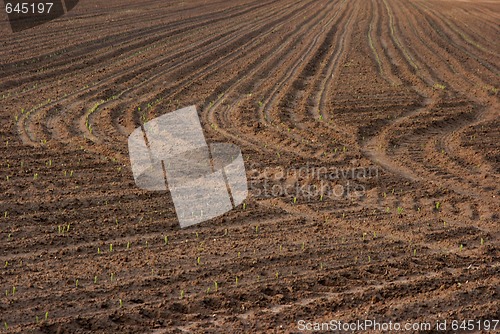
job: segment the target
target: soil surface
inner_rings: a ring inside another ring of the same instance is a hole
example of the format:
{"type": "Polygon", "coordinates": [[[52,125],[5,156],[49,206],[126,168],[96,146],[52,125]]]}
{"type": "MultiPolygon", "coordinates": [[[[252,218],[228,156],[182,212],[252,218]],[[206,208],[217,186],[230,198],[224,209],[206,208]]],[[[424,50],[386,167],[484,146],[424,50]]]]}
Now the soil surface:
{"type": "MultiPolygon", "coordinates": [[[[297,333],[305,323],[374,319],[379,322],[407,323],[430,322],[434,328],[405,331],[409,333],[438,333],[435,322],[447,320],[450,334],[452,320],[476,320],[474,332],[492,333],[476,323],[500,318],[500,107],[498,90],[500,86],[500,1],[388,0],[237,0],[233,1],[85,0],[57,21],[12,34],[5,14],[0,26],[0,317],[1,333],[297,333]],[[221,217],[181,230],[169,191],[144,191],[135,186],[128,155],[127,138],[141,124],[166,113],[190,105],[197,105],[207,142],[231,142],[242,148],[250,193],[245,203],[221,217]]],[[[357,332],[376,333],[382,330],[369,328],[357,332]]]]}

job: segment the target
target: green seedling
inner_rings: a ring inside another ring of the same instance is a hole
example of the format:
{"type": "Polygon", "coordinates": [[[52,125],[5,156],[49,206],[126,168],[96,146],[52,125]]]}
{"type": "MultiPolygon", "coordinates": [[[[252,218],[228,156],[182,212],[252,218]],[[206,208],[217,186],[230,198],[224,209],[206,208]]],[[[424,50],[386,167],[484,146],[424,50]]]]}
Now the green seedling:
{"type": "Polygon", "coordinates": [[[78,288],[79,282],[79,281],[77,278],[75,282],[75,287],[78,288]]]}
{"type": "Polygon", "coordinates": [[[293,204],[296,204],[297,200],[297,199],[295,196],[293,199],[293,204]]]}
{"type": "Polygon", "coordinates": [[[243,206],[243,210],[246,210],[247,205],[244,201],[243,206]]]}
{"type": "Polygon", "coordinates": [[[15,294],[17,290],[18,289],[14,286],[12,289],[12,295],[16,295],[15,294]]]}
{"type": "Polygon", "coordinates": [[[183,299],[184,297],[184,293],[185,295],[184,290],[181,290],[180,293],[180,299],[183,299]]]}
{"type": "Polygon", "coordinates": [[[168,236],[165,236],[164,239],[165,245],[168,245],[168,236]]]}
{"type": "Polygon", "coordinates": [[[259,225],[256,225],[255,228],[255,233],[257,233],[258,235],[259,229],[259,225]]]}
{"type": "Polygon", "coordinates": [[[441,203],[440,202],[436,202],[435,205],[435,209],[438,210],[441,208],[441,203]]]}
{"type": "Polygon", "coordinates": [[[218,282],[216,281],[214,281],[214,286],[216,293],[218,290],[218,282]]]}
{"type": "Polygon", "coordinates": [[[119,307],[122,308],[123,307],[123,303],[122,299],[119,299],[119,307]]]}
{"type": "Polygon", "coordinates": [[[459,249],[460,253],[463,249],[463,244],[460,244],[459,249]]]}
{"type": "Polygon", "coordinates": [[[301,249],[304,250],[305,250],[305,242],[302,242],[301,249]]]}
{"type": "Polygon", "coordinates": [[[446,88],[446,86],[442,84],[436,83],[433,86],[434,90],[435,89],[445,90],[446,88]]]}
{"type": "Polygon", "coordinates": [[[239,259],[241,255],[240,251],[238,251],[237,256],[239,259]]]}
{"type": "Polygon", "coordinates": [[[94,284],[97,284],[98,278],[97,276],[94,276],[94,281],[93,279],[94,284]]]}
{"type": "Polygon", "coordinates": [[[201,265],[201,258],[199,255],[197,258],[197,265],[201,265]]]}
{"type": "Polygon", "coordinates": [[[367,233],[363,233],[362,237],[362,241],[365,241],[365,236],[366,238],[367,233]]]}
{"type": "Polygon", "coordinates": [[[35,173],[33,179],[33,180],[37,180],[39,176],[38,173],[35,173]]]}
{"type": "Polygon", "coordinates": [[[115,274],[113,273],[111,273],[110,277],[110,281],[113,282],[115,278],[115,274]]]}
{"type": "Polygon", "coordinates": [[[8,322],[4,322],[4,326],[7,331],[9,328],[8,324],[6,323],[8,322]]]}
{"type": "Polygon", "coordinates": [[[402,207],[397,207],[397,211],[399,215],[403,215],[402,214],[404,210],[402,207]]]}
{"type": "Polygon", "coordinates": [[[481,245],[484,245],[484,240],[485,239],[481,238],[481,245]]]}
{"type": "Polygon", "coordinates": [[[368,256],[368,263],[371,263],[371,256],[368,256]]]}
{"type": "Polygon", "coordinates": [[[275,277],[276,275],[276,279],[279,279],[279,272],[276,272],[275,277]]]}
{"type": "Polygon", "coordinates": [[[98,246],[97,253],[100,254],[101,254],[100,248],[98,246]]]}
{"type": "Polygon", "coordinates": [[[48,320],[49,316],[49,312],[47,311],[46,310],[45,316],[45,320],[48,320]]]}
{"type": "Polygon", "coordinates": [[[127,250],[130,249],[130,241],[128,241],[127,244],[126,248],[127,250]]]}
{"type": "Polygon", "coordinates": [[[237,277],[236,275],[235,281],[236,287],[238,285],[239,281],[238,275],[237,277]]]}
{"type": "Polygon", "coordinates": [[[416,256],[417,251],[418,250],[414,249],[413,254],[413,256],[416,256]]]}
{"type": "Polygon", "coordinates": [[[109,247],[109,251],[112,252],[113,250],[113,244],[110,244],[109,247]]]}

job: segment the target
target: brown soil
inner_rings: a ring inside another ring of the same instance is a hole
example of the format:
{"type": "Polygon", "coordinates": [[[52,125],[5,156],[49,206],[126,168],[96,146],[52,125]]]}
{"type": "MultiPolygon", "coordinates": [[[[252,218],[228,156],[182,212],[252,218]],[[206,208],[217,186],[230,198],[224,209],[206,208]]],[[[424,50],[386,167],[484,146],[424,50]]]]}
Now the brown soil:
{"type": "Polygon", "coordinates": [[[63,17],[45,25],[13,34],[5,21],[0,26],[0,96],[1,100],[0,121],[0,320],[5,332],[58,333],[139,333],[202,332],[215,333],[298,332],[298,321],[363,320],[402,322],[500,319],[500,144],[499,92],[500,82],[499,1],[384,0],[234,1],[109,1],[87,0],[63,17]],[[191,104],[197,104],[208,142],[235,142],[243,151],[251,190],[246,203],[218,218],[181,231],[169,192],[146,192],[135,187],[127,151],[127,136],[144,121],[191,104]],[[328,183],[338,189],[358,189],[336,197],[290,191],[267,197],[262,192],[270,187],[317,186],[329,180],[327,175],[295,175],[281,171],[297,169],[376,171],[366,177],[343,176],[328,183]]]}

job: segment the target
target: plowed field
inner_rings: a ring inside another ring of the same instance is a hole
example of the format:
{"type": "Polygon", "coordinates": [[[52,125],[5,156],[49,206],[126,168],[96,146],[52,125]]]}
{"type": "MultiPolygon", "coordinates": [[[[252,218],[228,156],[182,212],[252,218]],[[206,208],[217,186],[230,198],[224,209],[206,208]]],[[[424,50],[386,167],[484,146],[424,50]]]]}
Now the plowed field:
{"type": "MultiPolygon", "coordinates": [[[[500,43],[500,1],[406,0],[239,0],[233,1],[85,0],[62,18],[28,30],[12,34],[5,13],[0,29],[0,332],[25,333],[287,333],[300,331],[299,321],[314,322],[373,320],[404,323],[447,321],[449,334],[451,320],[491,320],[500,318],[500,43]],[[246,202],[223,216],[181,230],[169,191],[143,191],[134,184],[126,140],[133,130],[153,118],[189,105],[197,105],[207,142],[232,142],[242,149],[250,191],[246,202]]],[[[438,332],[416,328],[405,332],[438,332]]],[[[474,332],[493,332],[476,326],[474,332]]],[[[363,332],[381,332],[372,328],[363,332]]]]}

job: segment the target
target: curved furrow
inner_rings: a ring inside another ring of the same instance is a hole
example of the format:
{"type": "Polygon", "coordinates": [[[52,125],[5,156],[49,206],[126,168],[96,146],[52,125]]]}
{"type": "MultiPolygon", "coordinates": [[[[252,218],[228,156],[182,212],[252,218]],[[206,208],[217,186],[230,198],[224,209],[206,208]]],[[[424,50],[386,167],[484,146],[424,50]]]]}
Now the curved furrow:
{"type": "MultiPolygon", "coordinates": [[[[429,8],[424,9],[414,4],[414,8],[422,12],[429,24],[433,26],[436,31],[442,33],[450,44],[452,46],[458,49],[468,57],[472,58],[478,64],[492,74],[493,81],[498,81],[499,69],[495,64],[488,61],[483,57],[481,58],[476,52],[481,51],[476,48],[471,49],[470,43],[463,39],[460,34],[452,30],[447,24],[443,22],[441,17],[437,17],[436,12],[428,9],[429,8]]],[[[481,71],[477,71],[477,66],[475,66],[470,68],[469,72],[477,72],[478,75],[482,74],[481,71]]]]}
{"type": "MultiPolygon", "coordinates": [[[[207,53],[219,50],[219,44],[211,45],[205,42],[209,49],[203,52],[196,53],[197,49],[190,47],[186,49],[194,55],[186,59],[182,59],[179,55],[175,55],[169,59],[181,58],[179,62],[177,66],[174,66],[174,70],[184,65],[186,61],[203,61],[204,57],[206,57],[205,53],[207,53]]],[[[108,101],[104,101],[104,103],[116,100],[128,92],[143,84],[148,84],[151,80],[151,74],[148,78],[147,74],[141,73],[141,77],[145,78],[134,86],[130,86],[124,90],[118,93],[115,93],[112,98],[108,99],[108,101]]],[[[243,32],[234,36],[229,36],[220,41],[223,47],[227,49],[236,44],[237,45],[238,41],[245,40],[245,33],[243,32]]],[[[152,76],[153,78],[160,77],[164,74],[169,72],[173,68],[169,67],[162,71],[157,71],[156,67],[149,64],[148,68],[159,72],[152,76]]],[[[52,104],[57,103],[64,104],[64,99],[53,102],[52,104]]],[[[102,103],[98,100],[93,103],[98,103],[100,108],[102,103]]],[[[129,76],[125,69],[122,73],[129,76]]],[[[20,122],[24,122],[25,117],[20,119],[20,122]]],[[[168,61],[161,60],[162,63],[168,63],[168,61]]],[[[99,87],[93,88],[98,92],[99,87]]],[[[176,86],[182,86],[182,83],[181,83],[176,86]]],[[[93,112],[97,110],[89,109],[93,112]]],[[[86,119],[82,122],[86,124],[86,119]]],[[[85,113],[82,117],[86,118],[85,113]]],[[[259,21],[265,22],[265,19],[259,21]]],[[[140,72],[140,68],[136,71],[140,72]]],[[[78,95],[76,99],[80,99],[78,95]]],[[[213,39],[210,37],[209,41],[213,39]]]]}
{"type": "MultiPolygon", "coordinates": [[[[103,46],[108,46],[112,43],[114,47],[109,54],[104,54],[93,58],[95,64],[99,64],[103,60],[111,57],[115,55],[121,55],[136,48],[145,44],[151,44],[155,41],[160,41],[171,34],[182,33],[198,27],[203,27],[209,24],[220,22],[250,13],[258,8],[262,8],[274,2],[267,2],[263,3],[259,1],[243,6],[239,5],[232,8],[223,7],[219,12],[211,12],[188,19],[179,20],[165,24],[161,23],[151,27],[142,28],[132,32],[128,31],[110,35],[97,39],[93,39],[88,42],[66,47],[56,53],[42,54],[36,58],[17,60],[16,62],[4,64],[0,67],[8,77],[9,70],[18,77],[19,69],[22,65],[29,65],[34,63],[35,68],[50,66],[54,73],[59,73],[63,70],[62,66],[71,65],[77,60],[86,60],[88,66],[88,59],[84,58],[87,53],[103,50],[103,46]],[[155,36],[150,38],[144,38],[153,35],[155,36]]],[[[56,40],[45,42],[52,47],[56,40]]],[[[21,40],[24,45],[29,45],[29,41],[21,40]]],[[[130,23],[124,26],[124,28],[130,27],[130,23]]],[[[170,17],[174,18],[177,16],[173,14],[170,17]]],[[[25,70],[30,72],[30,67],[25,70]]],[[[31,78],[31,82],[35,78],[31,78]]]]}
{"type": "MultiPolygon", "coordinates": [[[[286,138],[290,138],[291,142],[297,142],[302,146],[305,137],[309,143],[310,142],[317,146],[315,157],[317,159],[324,160],[323,154],[324,142],[316,137],[317,130],[311,130],[307,124],[302,123],[296,119],[297,112],[293,109],[305,108],[308,99],[306,89],[310,92],[314,83],[308,81],[314,81],[316,77],[320,76],[325,66],[324,61],[328,54],[336,50],[329,46],[335,36],[340,44],[343,40],[338,35],[337,26],[343,27],[342,36],[347,35],[347,25],[340,23],[351,18],[352,11],[346,6],[342,12],[338,11],[332,16],[331,20],[336,19],[330,30],[326,34],[316,52],[310,56],[308,61],[304,62],[302,58],[292,66],[284,79],[280,84],[274,87],[270,94],[260,108],[262,112],[275,128],[282,126],[285,128],[277,130],[286,138]],[[273,124],[272,118],[273,110],[280,120],[280,124],[273,124]]],[[[312,53],[308,49],[307,54],[312,53]]],[[[332,24],[330,22],[326,27],[332,24]]]]}
{"type": "MultiPolygon", "coordinates": [[[[296,32],[288,35],[289,41],[281,44],[279,48],[266,62],[252,68],[250,73],[243,76],[232,85],[233,90],[244,84],[244,81],[251,81],[259,73],[269,73],[269,77],[273,76],[273,71],[279,68],[276,65],[282,62],[289,61],[290,56],[297,54],[304,54],[295,51],[295,47],[300,40],[307,39],[300,36],[296,36],[296,32]],[[271,72],[262,71],[264,66],[268,68],[271,72]],[[281,52],[286,45],[287,47],[285,52],[281,52]],[[269,65],[274,64],[273,67],[269,65]]],[[[225,135],[231,135],[234,140],[241,140],[236,133],[232,135],[226,127],[232,127],[228,120],[229,116],[223,112],[221,118],[216,117],[214,112],[221,104],[224,100],[219,98],[212,105],[207,107],[206,114],[208,119],[207,123],[219,125],[217,128],[218,131],[223,131],[225,135]]],[[[305,34],[311,33],[314,37],[305,53],[311,50],[320,34],[314,30],[314,27],[323,26],[323,24],[316,24],[324,20],[329,11],[323,11],[323,15],[317,16],[318,20],[311,25],[312,29],[307,29],[309,24],[298,26],[302,29],[295,29],[305,34]]],[[[230,99],[232,105],[231,109],[236,110],[235,105],[242,103],[241,98],[236,97],[237,100],[230,99]]],[[[259,86],[254,85],[251,94],[261,96],[259,86]]],[[[279,151],[285,151],[294,154],[291,150],[285,146],[278,144],[279,151]]],[[[257,144],[262,150],[262,143],[257,140],[253,145],[257,144]]],[[[295,61],[295,65],[303,60],[302,56],[295,61]]],[[[294,152],[300,155],[304,155],[304,151],[294,152]]],[[[262,122],[262,112],[257,112],[262,122]]],[[[265,149],[268,153],[272,152],[268,149],[265,149]]],[[[271,132],[269,135],[274,136],[271,132]]],[[[279,82],[283,82],[282,78],[279,82]]]]}
{"type": "MultiPolygon", "coordinates": [[[[468,82],[462,78],[466,77],[464,71],[459,78],[454,77],[454,73],[448,73],[445,71],[440,72],[444,75],[448,75],[445,82],[449,85],[455,88],[460,94],[467,95],[468,91],[468,82]],[[457,84],[451,80],[458,81],[457,84]]],[[[440,134],[433,134],[433,136],[439,136],[438,142],[444,142],[443,139],[448,136],[452,133],[468,126],[467,118],[464,118],[465,121],[463,122],[455,120],[453,122],[449,122],[446,127],[442,128],[440,134]]],[[[454,172],[450,172],[455,175],[462,175],[458,180],[465,178],[472,179],[476,178],[470,175],[470,171],[466,169],[459,170],[454,172]]],[[[453,156],[446,156],[451,160],[447,160],[447,163],[443,163],[444,168],[448,169],[455,164],[453,164],[453,156]]],[[[430,62],[436,53],[431,51],[425,58],[430,62]]],[[[419,50],[425,50],[425,46],[423,44],[419,50]]],[[[408,16],[408,13],[400,13],[404,16],[408,16]]],[[[475,184],[471,188],[475,190],[476,186],[475,184]]],[[[436,63],[439,64],[440,60],[438,59],[436,63]]],[[[462,189],[459,185],[458,189],[462,189]]],[[[404,7],[401,5],[400,9],[404,7]]],[[[415,46],[417,44],[412,44],[415,46]]],[[[443,150],[445,148],[440,148],[443,150]]],[[[453,113],[454,112],[450,110],[453,113]]]]}
{"type": "MultiPolygon", "coordinates": [[[[455,38],[459,38],[463,40],[471,52],[475,54],[477,52],[487,53],[489,55],[488,58],[499,58],[498,52],[496,52],[483,45],[478,44],[477,37],[471,37],[467,34],[438,10],[432,10],[428,5],[423,3],[419,3],[422,7],[426,8],[428,13],[432,13],[436,17],[442,22],[442,26],[447,30],[451,30],[455,38]]],[[[498,28],[498,23],[497,25],[497,35],[499,31],[498,28]]],[[[484,31],[481,32],[484,34],[484,31]]]]}
{"type": "Polygon", "coordinates": [[[378,1],[372,0],[370,2],[370,15],[371,15],[369,27],[367,35],[369,45],[375,59],[374,59],[379,73],[389,84],[394,85],[401,85],[401,81],[395,76],[394,76],[390,70],[390,66],[386,57],[383,51],[383,47],[380,45],[379,36],[381,35],[381,31],[380,26],[381,22],[378,5],[379,7],[378,1]]]}

